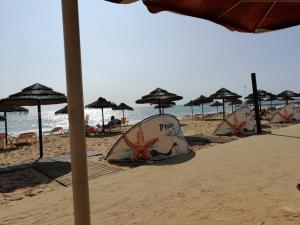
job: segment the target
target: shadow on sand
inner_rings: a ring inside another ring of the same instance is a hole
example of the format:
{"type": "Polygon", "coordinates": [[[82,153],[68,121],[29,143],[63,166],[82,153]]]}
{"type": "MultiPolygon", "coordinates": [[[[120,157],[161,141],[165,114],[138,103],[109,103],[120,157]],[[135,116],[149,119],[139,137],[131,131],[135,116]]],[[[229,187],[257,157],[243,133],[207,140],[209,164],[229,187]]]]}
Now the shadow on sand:
{"type": "Polygon", "coordinates": [[[196,156],[194,155],[196,155],[194,151],[190,151],[190,152],[186,154],[178,155],[168,158],[160,160],[154,161],[146,161],[142,160],[138,161],[109,161],[109,163],[119,166],[127,167],[134,168],[132,167],[145,166],[158,166],[171,165],[184,163],[190,160],[196,156]]]}
{"type": "Polygon", "coordinates": [[[32,167],[21,169],[15,168],[15,170],[0,173],[0,193],[8,193],[13,192],[19,189],[26,188],[32,188],[44,184],[49,184],[52,180],[70,173],[71,169],[71,166],[69,162],[62,162],[58,161],[48,162],[40,162],[38,161],[34,163],[33,162],[32,167]]]}

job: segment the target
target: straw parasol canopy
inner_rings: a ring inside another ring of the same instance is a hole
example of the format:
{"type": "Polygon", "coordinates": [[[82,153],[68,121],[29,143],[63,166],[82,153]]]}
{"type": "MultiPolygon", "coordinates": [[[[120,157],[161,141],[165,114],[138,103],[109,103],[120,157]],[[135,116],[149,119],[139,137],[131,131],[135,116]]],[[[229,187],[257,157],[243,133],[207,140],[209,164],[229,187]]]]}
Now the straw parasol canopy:
{"type": "Polygon", "coordinates": [[[16,112],[20,113],[24,113],[26,114],[28,113],[28,109],[27,109],[23,107],[14,107],[2,105],[0,105],[0,112],[4,113],[3,120],[5,123],[5,136],[6,146],[8,142],[7,136],[8,138],[7,123],[7,113],[16,112]]]}
{"type": "Polygon", "coordinates": [[[195,105],[201,105],[202,107],[202,114],[204,117],[204,104],[211,103],[209,102],[213,102],[213,99],[210,98],[203,95],[202,95],[193,101],[195,105]]]}
{"type": "Polygon", "coordinates": [[[265,101],[269,101],[271,104],[271,108],[273,106],[272,103],[274,101],[279,100],[276,95],[273,94],[271,95],[267,98],[263,100],[265,101]]]}
{"type": "Polygon", "coordinates": [[[232,92],[225,88],[222,88],[220,89],[215,93],[210,96],[211,99],[222,99],[223,107],[223,119],[225,119],[225,100],[231,100],[240,98],[243,97],[239,95],[233,92],[232,92]]]}
{"type": "Polygon", "coordinates": [[[193,116],[193,106],[195,106],[195,104],[193,100],[191,100],[187,103],[183,105],[186,107],[190,106],[191,108],[192,118],[193,116]]]}
{"type": "Polygon", "coordinates": [[[55,112],[55,115],[64,114],[68,114],[68,107],[66,104],[66,106],[60,109],[55,112]]]}
{"type": "Polygon", "coordinates": [[[43,157],[43,151],[42,130],[41,107],[41,105],[43,105],[58,104],[67,102],[67,98],[64,94],[54,91],[50,88],[46,86],[37,83],[25,88],[20,92],[11,95],[7,98],[0,101],[0,104],[2,104],[15,107],[18,106],[37,106],[38,112],[39,134],[40,159],[41,158],[43,157]]]}
{"type": "Polygon", "coordinates": [[[286,90],[282,92],[277,95],[277,97],[280,97],[281,99],[286,101],[286,103],[287,105],[289,100],[294,100],[293,97],[297,97],[298,95],[298,94],[294,92],[289,90],[286,90]]]}
{"type": "Polygon", "coordinates": [[[210,106],[213,107],[217,107],[217,114],[218,112],[218,108],[219,106],[223,106],[223,104],[218,101],[213,102],[210,106]]]}
{"type": "Polygon", "coordinates": [[[104,125],[104,116],[103,109],[106,108],[115,108],[117,105],[114,103],[106,100],[105,98],[99,97],[96,101],[91,103],[87,105],[86,104],[86,108],[100,108],[102,112],[102,132],[105,132],[104,125]]]}
{"type": "Polygon", "coordinates": [[[181,100],[183,97],[177,95],[173,93],[171,93],[163,89],[159,88],[158,88],[146,95],[136,101],[137,104],[147,104],[145,103],[155,104],[159,105],[159,112],[161,115],[162,111],[161,112],[162,105],[167,104],[173,101],[181,100]]]}
{"type": "Polygon", "coordinates": [[[133,111],[134,109],[133,108],[129,106],[124,103],[120,103],[119,105],[111,109],[116,110],[121,110],[122,111],[123,119],[124,120],[125,119],[124,112],[126,110],[133,111]]]}
{"type": "Polygon", "coordinates": [[[233,111],[234,107],[236,111],[236,106],[239,105],[243,104],[242,100],[238,99],[233,99],[228,101],[229,102],[229,106],[232,106],[232,113],[234,110],[233,111]]]}

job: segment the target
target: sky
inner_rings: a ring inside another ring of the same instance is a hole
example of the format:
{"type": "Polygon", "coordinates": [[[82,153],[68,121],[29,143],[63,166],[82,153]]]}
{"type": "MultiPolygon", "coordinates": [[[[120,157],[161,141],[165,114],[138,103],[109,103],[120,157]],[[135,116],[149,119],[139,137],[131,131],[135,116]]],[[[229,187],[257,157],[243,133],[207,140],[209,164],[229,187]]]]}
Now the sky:
{"type": "MultiPolygon", "coordinates": [[[[122,5],[114,4],[100,0],[79,0],[82,65],[84,95],[85,105],[101,97],[117,103],[124,102],[129,105],[136,106],[134,101],[158,87],[185,97],[177,104],[183,104],[202,95],[209,95],[223,87],[242,95],[249,94],[251,90],[251,73],[255,72],[257,76],[258,88],[277,93],[287,89],[300,93],[300,26],[273,32],[258,34],[251,34],[232,32],[221,26],[208,21],[166,12],[151,14],[141,2],[128,5],[122,5]]],[[[4,98],[34,83],[40,83],[50,87],[57,91],[66,93],[63,35],[61,4],[60,0],[0,0],[0,98],[4,98]]]]}

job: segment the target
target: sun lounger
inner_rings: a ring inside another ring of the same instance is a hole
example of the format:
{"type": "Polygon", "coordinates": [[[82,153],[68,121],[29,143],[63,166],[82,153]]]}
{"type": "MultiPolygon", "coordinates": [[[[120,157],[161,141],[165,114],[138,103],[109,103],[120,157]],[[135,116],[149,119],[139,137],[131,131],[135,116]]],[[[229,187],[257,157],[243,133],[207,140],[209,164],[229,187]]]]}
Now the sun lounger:
{"type": "Polygon", "coordinates": [[[122,118],[121,119],[121,125],[126,126],[130,123],[129,122],[126,117],[122,118]]]}
{"type": "Polygon", "coordinates": [[[49,135],[60,134],[64,134],[68,132],[68,131],[64,129],[61,127],[56,127],[54,128],[50,131],[48,131],[44,132],[44,135],[49,135]]]}
{"type": "Polygon", "coordinates": [[[16,138],[15,139],[15,143],[18,144],[23,144],[36,143],[37,136],[35,132],[26,132],[28,133],[24,133],[18,134],[20,135],[16,138]]]}
{"type": "MultiPolygon", "coordinates": [[[[0,145],[2,150],[4,146],[6,141],[6,137],[5,133],[0,133],[0,145]]],[[[13,140],[13,138],[12,137],[8,135],[7,140],[8,138],[8,143],[6,144],[11,144],[13,140]]]]}

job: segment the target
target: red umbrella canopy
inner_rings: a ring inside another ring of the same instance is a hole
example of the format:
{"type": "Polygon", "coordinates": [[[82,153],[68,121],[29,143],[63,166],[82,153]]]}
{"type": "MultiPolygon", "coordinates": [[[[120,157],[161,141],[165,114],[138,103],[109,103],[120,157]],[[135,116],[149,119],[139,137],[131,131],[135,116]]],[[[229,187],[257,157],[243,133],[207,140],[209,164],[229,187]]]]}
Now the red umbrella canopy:
{"type": "MultiPolygon", "coordinates": [[[[300,0],[143,0],[143,2],[147,7],[150,12],[155,13],[162,11],[169,11],[185,15],[191,16],[208,20],[224,26],[233,31],[247,32],[256,33],[281,29],[298,25],[300,24],[300,0]]],[[[135,2],[135,0],[106,0],[115,3],[130,3],[135,2]]]]}

